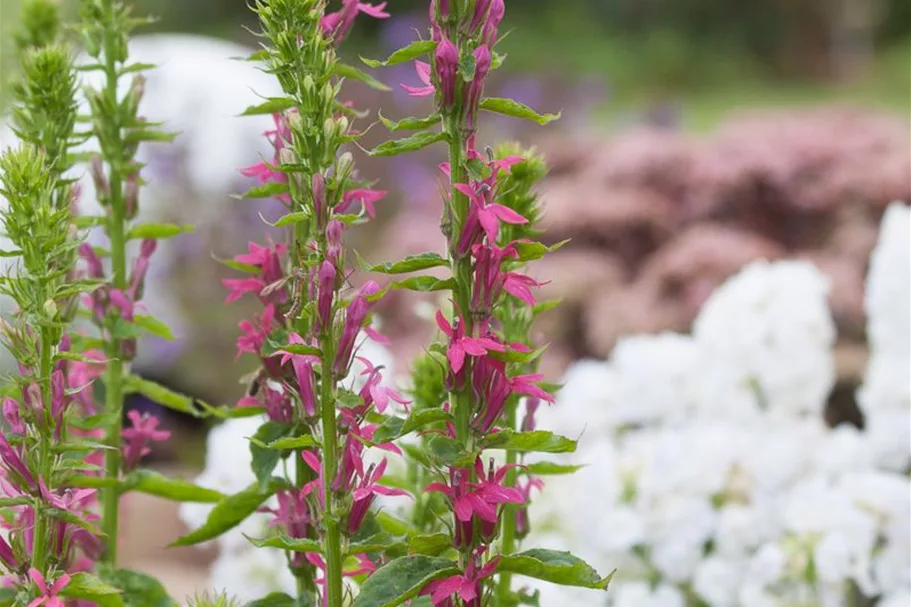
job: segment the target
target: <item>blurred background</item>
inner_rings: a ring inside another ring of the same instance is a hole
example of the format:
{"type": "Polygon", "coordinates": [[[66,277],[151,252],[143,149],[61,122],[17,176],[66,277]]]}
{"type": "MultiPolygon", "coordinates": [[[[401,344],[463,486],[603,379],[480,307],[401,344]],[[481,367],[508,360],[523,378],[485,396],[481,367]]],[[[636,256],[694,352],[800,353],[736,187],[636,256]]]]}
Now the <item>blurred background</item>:
{"type": "MultiPolygon", "coordinates": [[[[831,279],[830,303],[838,328],[837,381],[829,402],[830,423],[859,419],[853,397],[866,363],[862,285],[882,214],[890,201],[911,199],[911,4],[905,0],[514,0],[508,3],[504,66],[491,80],[489,94],[514,98],[545,112],[563,111],[563,119],[545,128],[493,117],[482,129],[486,144],[510,138],[538,148],[551,168],[542,185],[547,242],[573,241],[534,269],[539,278],[552,278],[545,295],[564,298],[564,305],[543,320],[541,338],[552,344],[544,372],[556,380],[570,362],[587,357],[607,358],[619,336],[687,329],[704,301],[719,284],[753,259],[812,259],[831,279]]],[[[232,200],[247,185],[236,170],[268,152],[260,135],[269,122],[235,117],[276,85],[248,64],[231,60],[256,45],[254,22],[244,0],[136,0],[136,12],[159,18],[134,41],[134,56],[161,65],[150,77],[144,112],[181,134],[174,146],[150,146],[144,151],[149,185],[142,203],[144,216],[198,224],[197,232],[172,240],[156,259],[148,290],[150,310],[176,327],[177,342],[144,344],[139,372],[212,403],[233,403],[244,389],[236,380],[250,370],[233,361],[237,324],[252,308],[222,306],[225,271],[216,261],[242,252],[248,239],[281,238],[260,221],[277,213],[275,203],[232,200]]],[[[436,164],[443,158],[425,153],[386,160],[359,158],[360,172],[391,193],[381,204],[378,223],[357,232],[355,245],[368,260],[389,259],[440,247],[436,238],[439,210],[436,164]]],[[[352,63],[361,56],[382,56],[411,41],[427,26],[425,0],[390,0],[391,20],[360,20],[342,51],[352,63]]],[[[430,336],[429,322],[419,322],[419,303],[395,293],[385,301],[380,320],[393,338],[401,372],[430,336]]],[[[372,72],[394,88],[380,93],[355,82],[345,92],[360,108],[381,108],[389,118],[426,114],[427,106],[399,91],[398,84],[417,84],[411,65],[372,72]]],[[[158,458],[161,465],[192,471],[203,463],[202,428],[176,418],[168,420],[179,436],[158,458]]],[[[17,0],[0,0],[3,83],[15,72],[10,38],[17,21],[17,0]]],[[[363,142],[368,148],[387,136],[375,128],[363,142]]],[[[140,559],[149,542],[135,541],[140,559]]]]}

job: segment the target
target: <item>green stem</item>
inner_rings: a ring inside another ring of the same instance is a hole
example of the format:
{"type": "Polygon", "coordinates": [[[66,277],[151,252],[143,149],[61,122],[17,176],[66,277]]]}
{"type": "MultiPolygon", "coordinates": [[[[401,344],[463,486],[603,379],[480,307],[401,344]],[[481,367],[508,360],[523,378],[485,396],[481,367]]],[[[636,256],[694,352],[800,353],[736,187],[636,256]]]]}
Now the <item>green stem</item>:
{"type": "MultiPolygon", "coordinates": [[[[113,114],[104,118],[110,122],[107,126],[111,131],[111,153],[119,156],[105,158],[109,166],[110,211],[107,227],[112,268],[112,287],[125,291],[127,284],[122,163],[123,145],[119,123],[117,89],[118,84],[117,55],[118,34],[115,30],[116,18],[114,0],[103,0],[105,27],[103,37],[103,47],[106,80],[104,93],[113,114]]],[[[119,479],[121,466],[121,442],[123,407],[123,378],[125,366],[122,360],[119,340],[111,336],[107,347],[110,360],[105,377],[107,427],[104,443],[109,448],[105,450],[105,477],[109,479],[119,479]]],[[[105,533],[106,547],[103,561],[116,565],[120,489],[116,485],[104,489],[102,497],[102,529],[105,533]]]]}
{"type": "MultiPolygon", "coordinates": [[[[40,433],[38,444],[38,462],[39,478],[43,479],[49,490],[53,489],[52,480],[52,462],[49,437],[53,422],[52,416],[47,413],[50,411],[52,395],[50,378],[53,371],[53,364],[52,351],[53,346],[51,333],[49,329],[41,329],[39,373],[41,385],[43,407],[40,413],[44,418],[41,425],[46,429],[40,433]]],[[[49,525],[48,517],[42,508],[36,508],[35,514],[34,541],[32,554],[33,566],[42,573],[46,573],[49,539],[49,525]]]]}
{"type": "Polygon", "coordinates": [[[338,443],[334,389],[335,379],[333,371],[334,353],[331,333],[325,331],[320,341],[323,349],[320,405],[323,437],[322,445],[323,461],[323,490],[325,499],[324,522],[325,526],[324,551],[326,562],[326,607],[342,607],[342,562],[341,547],[342,537],[339,514],[336,509],[334,492],[332,486],[338,470],[338,443]]]}
{"type": "MultiPolygon", "coordinates": [[[[501,555],[509,555],[516,552],[516,507],[512,504],[504,504],[501,521],[501,544],[500,551],[501,555]]],[[[504,607],[510,604],[509,600],[511,593],[511,572],[500,572],[498,581],[496,595],[497,599],[496,603],[498,607],[504,607]]],[[[507,449],[506,456],[506,462],[509,467],[505,478],[504,487],[515,487],[517,483],[517,472],[514,466],[517,462],[517,452],[507,449]]],[[[517,400],[513,397],[507,402],[504,423],[505,427],[516,430],[517,422],[517,400]]]]}

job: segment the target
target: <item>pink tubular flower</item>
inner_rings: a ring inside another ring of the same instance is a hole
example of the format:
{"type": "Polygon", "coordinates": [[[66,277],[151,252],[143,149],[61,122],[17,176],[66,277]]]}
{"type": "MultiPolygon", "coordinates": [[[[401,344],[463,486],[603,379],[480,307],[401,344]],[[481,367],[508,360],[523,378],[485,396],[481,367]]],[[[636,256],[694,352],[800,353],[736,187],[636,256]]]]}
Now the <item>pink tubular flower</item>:
{"type": "Polygon", "coordinates": [[[277,493],[278,509],[264,509],[274,514],[274,519],[268,524],[272,526],[279,526],[283,528],[289,537],[298,539],[307,537],[312,520],[307,499],[312,487],[306,486],[298,490],[282,490],[277,493]]]}
{"type": "Polygon", "coordinates": [[[322,18],[320,23],[323,35],[337,43],[343,39],[350,30],[358,13],[361,12],[378,19],[390,18],[390,14],[384,11],[386,2],[377,5],[351,0],[342,0],[342,8],[338,11],[326,15],[322,18]]]}
{"type": "Polygon", "coordinates": [[[469,32],[473,34],[478,28],[486,17],[492,0],[477,0],[471,22],[469,28],[469,32]]]}
{"type": "Polygon", "coordinates": [[[451,41],[444,37],[438,44],[435,53],[435,63],[436,71],[440,84],[442,99],[442,106],[449,109],[454,104],[456,88],[458,81],[459,51],[451,41]]]}
{"type": "Polygon", "coordinates": [[[431,65],[425,62],[417,60],[414,65],[417,74],[424,86],[420,87],[414,87],[402,84],[399,86],[410,95],[414,97],[423,97],[433,95],[436,91],[431,79],[431,65]]]}
{"type": "Polygon", "coordinates": [[[83,353],[83,361],[70,361],[67,370],[67,382],[69,391],[73,399],[80,404],[84,412],[88,414],[94,413],[97,409],[92,393],[91,386],[93,382],[104,374],[106,368],[104,352],[96,350],[88,350],[83,353]]]}
{"type": "Polygon", "coordinates": [[[328,222],[326,229],[326,257],[328,261],[337,267],[343,267],[343,256],[344,252],[343,245],[343,238],[345,226],[343,222],[337,219],[334,219],[328,222]]]}
{"type": "Polygon", "coordinates": [[[376,302],[371,299],[381,291],[378,284],[373,281],[367,281],[360,289],[357,295],[347,307],[345,323],[339,344],[334,366],[335,372],[343,376],[352,358],[356,339],[368,315],[376,302]]]}
{"type": "Polygon", "coordinates": [[[48,607],[65,607],[64,600],[57,595],[69,584],[71,577],[67,574],[62,575],[50,584],[38,570],[33,567],[28,570],[28,575],[37,587],[41,594],[27,605],[27,607],[37,607],[41,605],[48,607]]]}
{"type": "MultiPolygon", "coordinates": [[[[312,355],[291,353],[280,349],[276,354],[282,354],[281,362],[282,366],[291,361],[297,383],[297,390],[300,396],[304,415],[310,417],[316,415],[316,399],[314,366],[319,363],[319,357],[312,355]]],[[[289,338],[289,344],[309,345],[298,333],[290,333],[289,338]]]]}
{"type": "Polygon", "coordinates": [[[140,246],[140,253],[134,263],[129,285],[128,292],[129,296],[135,301],[141,298],[144,290],[145,278],[148,271],[151,256],[153,255],[157,247],[157,241],[153,239],[144,239],[140,246]]]}
{"type": "Polygon", "coordinates": [[[466,355],[476,357],[485,355],[490,351],[505,352],[505,346],[491,337],[470,337],[465,335],[465,322],[461,317],[457,318],[455,328],[450,324],[439,309],[436,315],[437,326],[450,338],[450,344],[447,350],[447,357],[453,374],[458,374],[464,365],[466,355]]]}
{"type": "Polygon", "coordinates": [[[543,375],[539,374],[530,374],[526,375],[521,375],[510,378],[510,385],[513,393],[520,394],[540,399],[551,404],[554,404],[554,398],[551,394],[539,387],[536,383],[543,380],[543,375]]]}
{"type": "Polygon", "coordinates": [[[469,87],[468,96],[468,103],[466,117],[466,126],[470,129],[474,129],[476,125],[476,118],[485,80],[490,70],[492,60],[490,50],[486,44],[483,44],[474,51],[475,66],[475,74],[469,87]]]}
{"type": "Polygon", "coordinates": [[[482,32],[482,41],[490,47],[494,46],[497,40],[498,30],[499,26],[505,15],[505,4],[504,0],[492,0],[482,32]]]}
{"type": "Polygon", "coordinates": [[[379,484],[387,466],[387,462],[384,458],[378,465],[371,465],[367,472],[361,479],[352,496],[353,502],[349,516],[348,527],[348,533],[353,536],[359,529],[376,495],[393,496],[406,496],[411,495],[406,491],[388,487],[379,484]]]}
{"type": "MultiPolygon", "coordinates": [[[[498,237],[499,221],[514,224],[522,224],[527,223],[527,219],[515,211],[501,204],[493,203],[488,200],[490,192],[490,188],[483,188],[480,192],[467,184],[458,183],[453,185],[455,189],[467,196],[471,202],[471,207],[469,211],[469,216],[473,211],[476,215],[477,220],[487,237],[489,243],[496,243],[498,237]]],[[[470,250],[470,244],[465,250],[470,250]]]]}
{"type": "Polygon", "coordinates": [[[257,268],[258,276],[239,279],[223,279],[221,283],[231,291],[224,302],[231,303],[237,300],[247,293],[254,293],[264,304],[275,303],[280,305],[287,301],[287,293],[282,289],[272,289],[264,293],[265,288],[281,280],[284,276],[281,266],[281,257],[287,252],[287,245],[280,244],[270,248],[251,242],[248,245],[248,253],[236,256],[235,261],[239,263],[257,268]]]}
{"type": "Polygon", "coordinates": [[[147,414],[140,414],[136,409],[128,412],[127,417],[131,423],[130,427],[124,429],[122,435],[125,441],[123,452],[123,465],[126,470],[131,470],[137,466],[141,458],[151,452],[150,442],[158,442],[167,440],[172,434],[167,430],[158,430],[159,421],[157,417],[147,414]]]}
{"type": "Polygon", "coordinates": [[[495,571],[499,562],[499,557],[495,557],[482,566],[478,566],[484,550],[483,546],[473,554],[464,572],[456,575],[429,582],[419,593],[423,596],[429,595],[435,607],[451,607],[455,605],[455,597],[460,597],[463,607],[480,607],[482,598],[481,580],[491,576],[495,571]]]}
{"type": "Polygon", "coordinates": [[[7,396],[3,401],[2,412],[10,431],[14,434],[21,435],[25,433],[25,426],[22,421],[20,413],[20,406],[18,401],[7,396]]]}
{"type": "MultiPolygon", "coordinates": [[[[33,490],[38,488],[35,478],[22,459],[21,455],[11,446],[6,437],[5,433],[0,433],[0,458],[8,472],[7,476],[13,481],[21,480],[25,486],[33,490]],[[16,477],[10,477],[9,473],[13,473],[16,477]]],[[[17,485],[21,488],[23,485],[17,485]]]]}
{"type": "Polygon", "coordinates": [[[347,212],[353,204],[360,203],[369,217],[374,218],[376,217],[375,203],[385,198],[388,193],[386,190],[375,190],[367,188],[360,188],[347,191],[344,195],[340,204],[335,207],[335,212],[342,214],[347,212]]]}
{"type": "Polygon", "coordinates": [[[337,273],[335,266],[330,261],[323,261],[318,272],[318,287],[317,310],[319,324],[319,328],[323,330],[329,330],[332,322],[332,309],[337,273]]]}
{"type": "Polygon", "coordinates": [[[357,357],[365,366],[365,370],[361,373],[369,377],[359,392],[364,404],[364,413],[372,406],[380,413],[384,412],[388,405],[390,400],[406,405],[411,402],[403,397],[400,393],[393,389],[386,386],[381,385],[382,379],[381,371],[382,367],[374,367],[370,361],[362,357],[357,357]]]}
{"type": "Polygon", "coordinates": [[[19,565],[11,546],[7,543],[3,537],[0,537],[0,561],[4,564],[8,571],[15,571],[19,569],[19,565]]]}

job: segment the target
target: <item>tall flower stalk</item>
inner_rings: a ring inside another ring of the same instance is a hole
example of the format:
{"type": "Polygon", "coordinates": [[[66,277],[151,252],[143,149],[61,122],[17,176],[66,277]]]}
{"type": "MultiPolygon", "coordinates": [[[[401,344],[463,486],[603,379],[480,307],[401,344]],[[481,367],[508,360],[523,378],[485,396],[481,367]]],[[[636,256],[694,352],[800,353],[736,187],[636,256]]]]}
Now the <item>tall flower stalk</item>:
{"type": "Polygon", "coordinates": [[[547,253],[548,248],[532,239],[537,210],[530,186],[544,170],[538,158],[478,150],[476,141],[481,109],[546,124],[557,116],[540,114],[516,101],[483,97],[485,80],[504,59],[494,51],[505,12],[504,0],[434,0],[430,5],[430,36],[392,54],[386,61],[367,64],[390,65],[413,59],[423,87],[402,87],[413,96],[434,98],[434,112],[426,118],[410,118],[397,122],[383,120],[389,130],[441,128],[379,145],[371,154],[382,156],[416,150],[440,141],[447,144],[448,161],[439,167],[446,183],[441,228],[446,244],[446,257],[431,252],[385,266],[391,274],[437,267],[450,268],[450,278],[419,276],[397,281],[394,287],[448,293],[449,305],[435,313],[443,341],[430,347],[429,360],[423,359],[414,386],[423,394],[434,392],[428,365],[436,363],[443,369],[447,402],[433,415],[433,409],[418,411],[398,426],[403,429],[424,428],[432,434],[422,449],[408,451],[438,477],[422,490],[444,495],[451,517],[447,526],[451,539],[452,557],[411,554],[389,562],[368,580],[354,605],[366,607],[395,604],[414,595],[428,596],[435,607],[515,605],[528,599],[511,587],[514,573],[563,584],[605,589],[609,581],[573,555],[537,548],[517,554],[518,540],[528,528],[524,512],[531,487],[540,485],[520,464],[521,454],[532,452],[562,452],[574,450],[575,441],[534,429],[534,410],[540,402],[553,403],[552,393],[534,370],[543,348],[536,349],[528,331],[539,307],[533,293],[540,284],[520,271],[522,265],[547,253]],[[498,465],[488,450],[506,451],[506,465],[498,465]],[[526,402],[526,420],[517,421],[520,399],[526,402]],[[401,578],[415,582],[404,590],[401,578]]]}

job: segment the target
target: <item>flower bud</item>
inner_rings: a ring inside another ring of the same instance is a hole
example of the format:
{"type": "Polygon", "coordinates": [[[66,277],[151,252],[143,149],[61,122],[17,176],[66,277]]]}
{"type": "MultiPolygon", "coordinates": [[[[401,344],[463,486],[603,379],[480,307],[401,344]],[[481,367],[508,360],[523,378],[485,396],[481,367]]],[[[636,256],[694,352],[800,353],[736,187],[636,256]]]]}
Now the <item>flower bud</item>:
{"type": "Polygon", "coordinates": [[[304,92],[308,95],[312,94],[315,89],[315,83],[312,75],[308,74],[304,77],[302,85],[304,92]]]}
{"type": "Polygon", "coordinates": [[[132,172],[127,176],[124,191],[124,215],[125,219],[130,220],[134,219],[138,211],[139,181],[138,172],[132,172]]]}
{"type": "Polygon", "coordinates": [[[336,173],[338,182],[341,183],[345,181],[350,175],[354,166],[354,162],[353,155],[349,152],[343,152],[338,158],[336,162],[336,173]]]}
{"type": "Polygon", "coordinates": [[[323,128],[323,134],[327,141],[331,141],[335,139],[336,134],[337,130],[337,125],[336,121],[332,118],[327,118],[324,123],[323,128]]]}
{"type": "Polygon", "coordinates": [[[104,172],[104,164],[100,154],[94,154],[91,159],[90,166],[90,173],[93,180],[97,198],[100,204],[104,205],[108,204],[110,191],[108,182],[104,172]]]}
{"type": "Polygon", "coordinates": [[[43,306],[43,310],[45,314],[49,320],[56,320],[58,313],[58,308],[54,300],[49,298],[44,302],[43,306]]]}
{"type": "Polygon", "coordinates": [[[455,92],[458,76],[459,56],[459,52],[455,45],[447,39],[443,38],[438,45],[435,54],[435,60],[437,76],[439,80],[443,106],[445,108],[451,108],[455,100],[455,92]]]}
{"type": "Polygon", "coordinates": [[[295,164],[297,161],[297,157],[295,153],[292,149],[286,147],[281,149],[278,154],[279,165],[295,164]]]}

